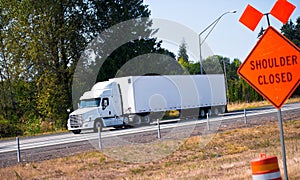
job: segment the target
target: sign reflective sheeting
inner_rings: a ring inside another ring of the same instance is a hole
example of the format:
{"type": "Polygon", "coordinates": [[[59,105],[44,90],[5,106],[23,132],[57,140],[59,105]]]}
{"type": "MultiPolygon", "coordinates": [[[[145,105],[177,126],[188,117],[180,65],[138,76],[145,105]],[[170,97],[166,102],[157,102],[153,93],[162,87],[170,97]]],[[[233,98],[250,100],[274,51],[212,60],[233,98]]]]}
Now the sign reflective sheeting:
{"type": "Polygon", "coordinates": [[[289,98],[300,83],[300,49],[275,29],[273,27],[269,26],[263,35],[238,70],[238,74],[254,88],[263,96],[271,102],[276,108],[280,109],[286,100],[289,98]]]}

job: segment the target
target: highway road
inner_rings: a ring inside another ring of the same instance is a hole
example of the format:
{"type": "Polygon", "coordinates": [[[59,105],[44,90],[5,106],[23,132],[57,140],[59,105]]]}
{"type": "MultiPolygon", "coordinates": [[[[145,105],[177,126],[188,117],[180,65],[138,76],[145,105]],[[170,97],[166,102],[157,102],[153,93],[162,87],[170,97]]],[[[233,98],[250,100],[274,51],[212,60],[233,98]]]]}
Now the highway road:
{"type": "MultiPolygon", "coordinates": [[[[50,159],[55,157],[64,156],[67,154],[72,154],[95,148],[88,142],[96,141],[98,138],[98,133],[84,132],[82,134],[64,133],[20,138],[20,146],[22,158],[23,161],[34,161],[46,159],[50,159]],[[43,158],[33,155],[36,153],[43,153],[43,158]]],[[[157,136],[157,125],[153,123],[153,125],[135,128],[117,130],[109,129],[105,129],[101,134],[102,139],[107,139],[115,137],[132,136],[136,134],[147,134],[151,133],[155,136],[157,136]]],[[[17,148],[16,144],[16,140],[2,140],[0,143],[0,166],[7,166],[16,163],[16,152],[17,148]]],[[[224,114],[224,115],[216,117],[209,117],[209,123],[213,124],[218,122],[221,128],[229,126],[236,122],[243,123],[244,115],[244,111],[237,111],[224,114]]],[[[207,119],[191,119],[172,123],[161,124],[159,129],[163,132],[173,128],[202,126],[203,127],[207,127],[207,119]]],[[[247,110],[247,117],[250,125],[252,119],[258,119],[258,117],[271,116],[276,120],[277,114],[277,109],[270,107],[266,107],[264,108],[247,110]]],[[[282,109],[283,114],[287,115],[291,112],[300,112],[300,103],[286,104],[282,109]]]]}

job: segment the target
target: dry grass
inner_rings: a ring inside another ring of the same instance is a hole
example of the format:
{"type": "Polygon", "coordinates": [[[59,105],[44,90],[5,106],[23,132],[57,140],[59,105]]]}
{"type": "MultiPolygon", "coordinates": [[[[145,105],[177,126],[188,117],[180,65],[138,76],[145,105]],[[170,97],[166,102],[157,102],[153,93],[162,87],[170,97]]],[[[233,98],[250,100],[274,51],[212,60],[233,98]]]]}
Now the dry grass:
{"type": "MultiPolygon", "coordinates": [[[[281,174],[283,171],[281,157],[281,152],[278,125],[276,122],[251,128],[247,128],[224,131],[215,135],[214,139],[204,147],[201,147],[203,137],[195,136],[187,139],[179,149],[169,156],[154,162],[146,163],[128,163],[115,160],[98,151],[87,152],[79,155],[40,162],[25,163],[11,167],[4,168],[0,169],[0,175],[1,179],[96,179],[251,179],[251,169],[249,161],[258,157],[260,153],[267,153],[267,155],[274,155],[278,157],[281,170],[281,174]]],[[[284,126],[287,156],[288,171],[290,179],[300,179],[300,119],[292,121],[285,122],[284,126]]]]}
{"type": "MultiPolygon", "coordinates": [[[[249,103],[244,102],[240,103],[229,103],[228,106],[228,111],[239,110],[241,110],[245,108],[247,109],[252,108],[263,107],[267,106],[271,106],[271,103],[268,101],[261,101],[257,102],[253,102],[249,103]]],[[[298,98],[292,98],[288,99],[286,103],[295,103],[300,102],[300,97],[296,97],[298,98]]]]}

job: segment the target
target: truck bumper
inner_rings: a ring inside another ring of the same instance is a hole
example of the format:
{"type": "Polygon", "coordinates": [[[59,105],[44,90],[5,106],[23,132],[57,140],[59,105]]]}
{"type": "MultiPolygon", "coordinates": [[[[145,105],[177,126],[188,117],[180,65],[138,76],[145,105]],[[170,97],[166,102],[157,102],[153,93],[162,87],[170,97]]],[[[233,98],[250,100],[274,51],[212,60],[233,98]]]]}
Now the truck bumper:
{"type": "Polygon", "coordinates": [[[84,130],[93,129],[93,121],[83,122],[83,124],[81,125],[75,126],[77,127],[72,127],[69,120],[68,119],[67,127],[69,131],[78,130],[84,130]]]}

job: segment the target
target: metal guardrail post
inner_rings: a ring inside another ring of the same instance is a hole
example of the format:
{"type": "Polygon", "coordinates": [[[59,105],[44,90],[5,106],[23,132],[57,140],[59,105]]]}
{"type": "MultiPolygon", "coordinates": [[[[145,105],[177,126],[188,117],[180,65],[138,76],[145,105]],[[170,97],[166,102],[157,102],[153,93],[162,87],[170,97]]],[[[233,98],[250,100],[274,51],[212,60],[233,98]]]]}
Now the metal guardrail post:
{"type": "Polygon", "coordinates": [[[159,120],[160,119],[157,119],[158,133],[158,139],[162,139],[161,138],[160,125],[159,120]]]}
{"type": "Polygon", "coordinates": [[[16,137],[17,151],[17,158],[19,164],[21,161],[21,157],[20,148],[19,137],[16,137]]]}
{"type": "Polygon", "coordinates": [[[244,110],[244,123],[247,124],[247,113],[245,107],[244,110]]]}
{"type": "Polygon", "coordinates": [[[102,144],[101,133],[101,129],[99,124],[98,129],[98,133],[99,145],[99,149],[102,150],[102,144]]]}
{"type": "Polygon", "coordinates": [[[206,116],[207,114],[207,129],[210,130],[209,115],[207,112],[206,116]]]}

